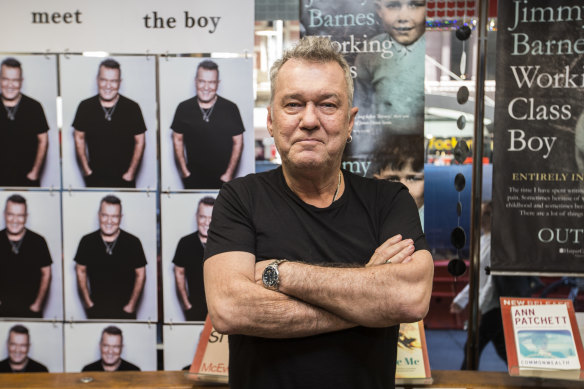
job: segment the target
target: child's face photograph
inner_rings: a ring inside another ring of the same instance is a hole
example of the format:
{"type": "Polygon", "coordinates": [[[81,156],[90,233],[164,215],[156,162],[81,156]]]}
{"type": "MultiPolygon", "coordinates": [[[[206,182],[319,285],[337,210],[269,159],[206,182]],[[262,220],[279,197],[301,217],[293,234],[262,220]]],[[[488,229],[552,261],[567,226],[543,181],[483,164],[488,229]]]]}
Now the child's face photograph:
{"type": "Polygon", "coordinates": [[[389,33],[393,40],[404,46],[410,45],[417,41],[425,32],[425,24],[426,4],[425,0],[378,0],[375,4],[378,15],[384,27],[385,31],[389,33]]]}

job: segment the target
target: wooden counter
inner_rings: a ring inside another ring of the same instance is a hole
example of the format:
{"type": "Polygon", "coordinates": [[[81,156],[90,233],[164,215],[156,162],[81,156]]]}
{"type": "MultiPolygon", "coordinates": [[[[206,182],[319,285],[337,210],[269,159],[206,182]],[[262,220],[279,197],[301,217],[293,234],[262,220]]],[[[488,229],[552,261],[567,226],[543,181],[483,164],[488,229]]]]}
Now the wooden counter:
{"type": "MultiPolygon", "coordinates": [[[[158,371],[156,372],[128,372],[108,373],[102,372],[80,373],[35,373],[13,374],[0,374],[0,388],[86,388],[90,389],[107,388],[125,388],[146,389],[150,388],[177,389],[195,388],[206,387],[200,384],[196,384],[185,377],[185,372],[169,371],[158,371]],[[91,377],[94,381],[87,383],[80,382],[83,377],[91,377]]],[[[503,372],[449,371],[442,371],[438,370],[432,372],[434,383],[430,385],[414,385],[405,387],[428,388],[466,388],[470,389],[479,388],[547,388],[551,389],[564,388],[584,388],[584,382],[533,378],[513,377],[503,372]]],[[[228,389],[225,385],[213,386],[219,389],[228,389]]]]}

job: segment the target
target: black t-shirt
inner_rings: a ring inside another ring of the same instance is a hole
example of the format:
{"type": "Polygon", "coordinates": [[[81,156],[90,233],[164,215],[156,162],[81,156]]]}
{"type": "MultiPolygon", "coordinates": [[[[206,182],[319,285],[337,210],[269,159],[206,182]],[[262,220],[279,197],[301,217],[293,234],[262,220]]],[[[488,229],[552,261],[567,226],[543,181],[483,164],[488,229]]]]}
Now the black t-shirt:
{"type": "Polygon", "coordinates": [[[7,317],[34,317],[39,316],[30,311],[29,307],[35,300],[38,294],[41,278],[41,268],[52,264],[51,256],[45,239],[37,233],[27,229],[17,255],[13,251],[5,229],[0,232],[0,316],[7,317]]]}
{"type": "Polygon", "coordinates": [[[176,110],[171,129],[177,133],[183,134],[187,161],[187,166],[191,173],[192,189],[210,189],[205,185],[210,182],[215,182],[226,170],[232,154],[233,141],[232,137],[243,133],[245,129],[237,105],[226,99],[218,96],[208,123],[204,120],[196,96],[179,104],[176,110]]]}
{"type": "Polygon", "coordinates": [[[188,320],[204,321],[207,315],[207,310],[203,279],[203,262],[204,248],[198,236],[198,231],[181,238],[177,246],[173,262],[177,266],[185,268],[185,276],[188,288],[189,298],[192,307],[189,311],[188,320]]]}
{"type": "Polygon", "coordinates": [[[79,264],[87,267],[87,274],[92,299],[96,306],[110,306],[113,318],[122,307],[128,303],[133,291],[135,279],[135,270],[146,265],[147,261],[140,240],[133,235],[121,230],[111,255],[107,254],[106,249],[99,230],[82,237],[74,261],[79,264]]]}
{"type": "Polygon", "coordinates": [[[23,94],[22,95],[15,116],[15,120],[9,120],[6,111],[2,105],[0,111],[0,143],[1,147],[0,158],[0,186],[28,186],[26,176],[32,168],[36,159],[38,144],[38,135],[42,133],[47,132],[49,128],[42,105],[37,101],[23,94]]]}
{"type": "Polygon", "coordinates": [[[134,151],[135,143],[134,136],[146,132],[146,127],[140,107],[136,102],[120,95],[110,122],[106,118],[98,96],[97,95],[83,101],[79,104],[72,126],[77,130],[85,133],[85,137],[88,153],[89,164],[95,175],[103,177],[119,178],[126,172],[130,165],[134,151]]]}
{"type": "MultiPolygon", "coordinates": [[[[97,361],[87,365],[83,367],[82,372],[97,371],[105,371],[102,364],[102,360],[101,359],[97,361]]],[[[116,371],[141,371],[141,369],[135,365],[122,359],[120,365],[116,371]]]]}
{"type": "MultiPolygon", "coordinates": [[[[413,238],[417,250],[427,248],[414,200],[403,184],[364,178],[343,171],[346,187],[342,197],[327,208],[318,208],[302,202],[286,185],[281,168],[235,180],[223,186],[216,200],[205,253],[205,259],[222,252],[243,251],[254,254],[257,261],[274,258],[284,258],[312,263],[366,264],[376,248],[389,238],[399,233],[405,238],[413,238]]],[[[230,362],[230,388],[394,388],[398,325],[387,328],[369,328],[361,327],[302,338],[286,339],[271,339],[239,335],[229,336],[230,362]]]]}
{"type": "Polygon", "coordinates": [[[0,373],[17,373],[40,372],[48,372],[48,369],[42,364],[30,358],[28,360],[27,364],[23,370],[14,370],[10,367],[9,358],[0,361],[0,373]]]}

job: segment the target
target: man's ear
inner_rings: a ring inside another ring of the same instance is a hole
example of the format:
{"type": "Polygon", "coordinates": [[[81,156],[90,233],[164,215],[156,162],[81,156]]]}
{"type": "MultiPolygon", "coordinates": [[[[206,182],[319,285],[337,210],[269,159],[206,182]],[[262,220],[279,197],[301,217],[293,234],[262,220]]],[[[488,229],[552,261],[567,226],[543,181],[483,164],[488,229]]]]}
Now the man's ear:
{"type": "Polygon", "coordinates": [[[267,128],[269,133],[272,138],[273,136],[273,131],[272,124],[273,126],[272,119],[272,115],[271,106],[268,106],[267,109],[267,128]]]}

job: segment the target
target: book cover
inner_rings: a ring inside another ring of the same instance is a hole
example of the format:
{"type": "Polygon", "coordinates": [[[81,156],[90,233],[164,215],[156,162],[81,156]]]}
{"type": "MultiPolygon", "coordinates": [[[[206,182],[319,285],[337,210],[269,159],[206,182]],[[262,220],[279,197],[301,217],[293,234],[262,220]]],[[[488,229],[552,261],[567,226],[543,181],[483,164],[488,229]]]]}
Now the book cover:
{"type": "Polygon", "coordinates": [[[506,346],[509,374],[514,375],[537,376],[553,378],[574,379],[584,379],[584,350],[573,307],[571,300],[557,299],[525,298],[513,298],[501,297],[500,299],[506,346]]]}
{"type": "Polygon", "coordinates": [[[432,383],[432,379],[431,374],[427,350],[423,321],[412,323],[403,323],[400,325],[398,341],[396,364],[396,384],[403,384],[412,383],[417,384],[427,384],[432,383]]]}
{"type": "Polygon", "coordinates": [[[209,316],[207,316],[194,357],[193,362],[189,370],[188,377],[198,382],[219,383],[228,383],[229,359],[228,336],[219,333],[215,331],[210,320],[209,316]]]}

